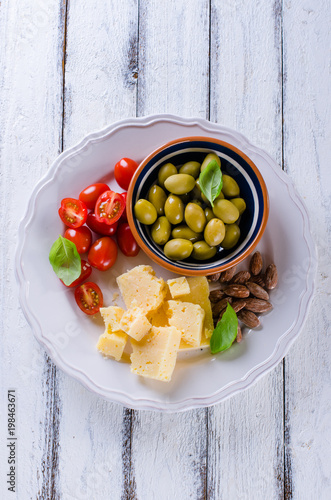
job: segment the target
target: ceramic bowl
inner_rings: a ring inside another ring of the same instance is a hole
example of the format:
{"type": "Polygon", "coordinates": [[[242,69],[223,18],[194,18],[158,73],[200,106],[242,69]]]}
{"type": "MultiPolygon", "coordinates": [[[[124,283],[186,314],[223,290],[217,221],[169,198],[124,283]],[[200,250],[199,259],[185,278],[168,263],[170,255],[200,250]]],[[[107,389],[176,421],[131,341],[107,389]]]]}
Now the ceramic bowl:
{"type": "Polygon", "coordinates": [[[155,150],[141,162],[130,184],[127,200],[128,221],[132,232],[137,242],[142,249],[152,260],[170,271],[184,275],[208,275],[223,271],[241,262],[251,253],[258,243],[266,227],[269,211],[269,202],[267,188],[260,172],[255,164],[242,151],[230,144],[213,138],[201,137],[186,137],[169,142],[155,150]],[[178,167],[190,160],[197,161],[201,163],[206,155],[211,152],[215,153],[221,158],[221,167],[223,174],[227,174],[236,180],[240,188],[240,195],[246,201],[246,209],[240,218],[239,225],[241,233],[239,241],[234,248],[227,250],[220,246],[215,256],[207,261],[197,261],[191,258],[180,261],[172,261],[164,254],[163,249],[152,240],[150,233],[151,227],[140,223],[134,216],[134,205],[140,198],[147,198],[150,187],[156,183],[159,169],[166,163],[171,163],[178,167]]]}

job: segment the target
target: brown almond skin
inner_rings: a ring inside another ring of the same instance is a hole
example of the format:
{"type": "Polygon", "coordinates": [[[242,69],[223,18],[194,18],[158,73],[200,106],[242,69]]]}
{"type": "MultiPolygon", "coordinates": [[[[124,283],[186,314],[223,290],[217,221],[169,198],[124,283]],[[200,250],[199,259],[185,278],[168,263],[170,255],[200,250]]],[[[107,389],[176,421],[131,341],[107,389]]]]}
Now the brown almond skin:
{"type": "Polygon", "coordinates": [[[225,294],[234,297],[238,298],[242,298],[249,297],[250,292],[249,291],[247,287],[243,285],[231,284],[233,285],[228,285],[224,290],[225,294]]]}
{"type": "Polygon", "coordinates": [[[257,313],[261,313],[271,311],[272,307],[271,303],[265,300],[253,298],[250,298],[246,299],[246,304],[245,309],[249,311],[257,313]]]}
{"type": "Polygon", "coordinates": [[[236,339],[237,343],[240,343],[242,340],[242,333],[241,328],[239,324],[238,322],[237,335],[236,339]]]}
{"type": "Polygon", "coordinates": [[[214,290],[210,292],[209,296],[209,300],[213,303],[215,303],[222,299],[225,295],[225,294],[222,290],[218,289],[220,290],[214,290]]]}
{"type": "Polygon", "coordinates": [[[221,273],[216,273],[214,274],[207,277],[207,278],[209,282],[215,282],[219,281],[219,279],[221,275],[221,273]]]}
{"type": "Polygon", "coordinates": [[[251,276],[251,277],[249,281],[255,283],[256,283],[262,287],[265,288],[266,285],[265,280],[265,276],[264,274],[260,274],[256,276],[251,276]]]}
{"type": "Polygon", "coordinates": [[[223,283],[228,283],[232,279],[235,274],[237,266],[234,266],[233,267],[221,273],[220,282],[223,283]]]}
{"type": "Polygon", "coordinates": [[[241,310],[246,306],[246,300],[244,299],[237,299],[239,300],[234,300],[231,305],[235,312],[236,313],[237,313],[241,310]]]}
{"type": "Polygon", "coordinates": [[[256,283],[251,282],[247,282],[246,285],[246,286],[254,297],[265,300],[267,300],[269,299],[269,295],[267,291],[266,290],[256,283]]]}
{"type": "Polygon", "coordinates": [[[231,297],[224,297],[224,298],[220,300],[220,301],[213,305],[212,310],[213,316],[215,317],[219,316],[220,312],[225,308],[227,307],[227,303],[231,303],[232,301],[231,297]]]}
{"type": "Polygon", "coordinates": [[[250,271],[252,275],[257,275],[262,271],[263,265],[263,260],[261,255],[259,251],[258,251],[254,253],[250,261],[250,271]]]}
{"type": "Polygon", "coordinates": [[[240,311],[238,315],[238,318],[249,328],[254,328],[259,327],[260,323],[259,319],[253,312],[245,310],[240,311]]]}
{"type": "Polygon", "coordinates": [[[266,288],[270,290],[270,289],[274,289],[277,285],[278,281],[278,276],[277,269],[275,264],[271,264],[267,267],[266,274],[266,288]]]}
{"type": "Polygon", "coordinates": [[[251,275],[249,271],[239,271],[239,272],[235,274],[231,281],[231,284],[244,284],[250,279],[251,275]]]}

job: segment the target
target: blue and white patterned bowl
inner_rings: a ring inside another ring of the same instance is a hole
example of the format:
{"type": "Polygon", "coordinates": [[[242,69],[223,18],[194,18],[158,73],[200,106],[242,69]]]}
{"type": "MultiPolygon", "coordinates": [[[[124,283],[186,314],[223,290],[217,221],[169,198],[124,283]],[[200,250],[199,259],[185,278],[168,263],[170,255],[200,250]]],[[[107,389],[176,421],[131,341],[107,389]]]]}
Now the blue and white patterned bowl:
{"type": "Polygon", "coordinates": [[[128,192],[127,203],[128,221],[133,234],[138,244],[149,257],[163,267],[176,273],[184,275],[208,275],[225,270],[237,264],[246,258],[253,250],[258,243],[266,227],[269,210],[269,202],[267,189],[264,181],[257,167],[247,156],[234,146],[216,139],[203,137],[186,137],[167,143],[150,154],[139,166],[131,182],[128,192]],[[212,152],[220,156],[222,172],[231,175],[236,181],[240,188],[240,192],[246,203],[246,209],[241,218],[239,224],[241,233],[239,241],[235,248],[228,250],[220,248],[214,257],[207,261],[195,261],[192,257],[181,261],[173,261],[166,257],[161,246],[157,245],[150,236],[150,226],[146,226],[138,222],[133,213],[133,207],[140,198],[146,198],[150,187],[157,181],[158,171],[166,163],[171,162],[177,167],[191,160],[202,162],[205,156],[212,152]]]}

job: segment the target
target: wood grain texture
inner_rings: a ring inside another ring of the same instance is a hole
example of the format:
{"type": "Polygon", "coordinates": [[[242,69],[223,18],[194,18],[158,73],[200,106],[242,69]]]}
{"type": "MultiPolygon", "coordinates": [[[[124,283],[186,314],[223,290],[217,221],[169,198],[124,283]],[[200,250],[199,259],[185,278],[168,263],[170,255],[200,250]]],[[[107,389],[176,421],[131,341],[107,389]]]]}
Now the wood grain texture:
{"type": "MultiPolygon", "coordinates": [[[[318,247],[319,260],[315,298],[304,329],[285,361],[286,397],[285,401],[286,487],[288,498],[317,498],[325,500],[331,498],[330,464],[331,460],[331,403],[330,332],[331,317],[329,296],[331,283],[330,277],[331,243],[330,211],[331,207],[330,193],[331,179],[330,171],[331,115],[330,97],[331,93],[330,64],[330,32],[331,10],[330,2],[324,1],[314,2],[306,0],[299,3],[288,1],[284,2],[284,70],[286,77],[284,84],[284,158],[285,167],[305,201],[310,215],[313,236],[318,247]]],[[[299,261],[297,269],[293,270],[291,286],[295,286],[295,275],[304,272],[307,264],[299,261]]]]}

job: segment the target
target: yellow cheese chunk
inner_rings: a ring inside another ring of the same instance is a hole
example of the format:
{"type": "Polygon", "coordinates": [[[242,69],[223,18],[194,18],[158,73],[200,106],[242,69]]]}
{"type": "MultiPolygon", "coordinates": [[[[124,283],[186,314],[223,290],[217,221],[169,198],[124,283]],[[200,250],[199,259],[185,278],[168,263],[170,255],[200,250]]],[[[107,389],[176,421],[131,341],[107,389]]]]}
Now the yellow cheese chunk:
{"type": "Polygon", "coordinates": [[[182,340],[194,347],[199,347],[200,345],[204,321],[205,313],[203,309],[198,304],[194,304],[187,302],[170,300],[168,303],[167,315],[168,317],[169,325],[174,326],[182,332],[182,340]]]}
{"type": "Polygon", "coordinates": [[[156,312],[149,313],[148,318],[152,326],[160,327],[169,326],[168,322],[168,318],[165,311],[165,306],[163,303],[156,312]]]}
{"type": "Polygon", "coordinates": [[[155,277],[155,272],[151,266],[139,265],[117,278],[117,283],[122,294],[125,304],[128,309],[135,306],[143,309],[147,312],[153,311],[159,308],[163,301],[166,293],[166,289],[164,279],[155,277]]]}
{"type": "Polygon", "coordinates": [[[138,307],[134,307],[125,312],[122,317],[120,324],[120,327],[124,332],[137,341],[140,341],[150,330],[152,326],[147,318],[144,310],[138,307]]]}
{"type": "Polygon", "coordinates": [[[210,301],[209,298],[209,287],[208,282],[206,277],[195,276],[193,277],[188,277],[187,280],[189,284],[190,289],[190,293],[180,297],[181,301],[185,302],[189,302],[200,305],[205,312],[204,327],[204,336],[208,339],[210,338],[214,329],[213,319],[210,301]]]}
{"type": "Polygon", "coordinates": [[[114,358],[118,361],[121,359],[127,340],[127,335],[123,332],[117,331],[119,332],[108,333],[107,331],[101,335],[97,344],[97,348],[100,352],[106,356],[110,356],[114,358]]]}
{"type": "Polygon", "coordinates": [[[133,352],[131,355],[131,372],[141,376],[163,381],[170,381],[175,365],[181,336],[181,332],[176,327],[154,327],[153,325],[151,332],[147,335],[139,342],[131,341],[133,352]]]}
{"type": "Polygon", "coordinates": [[[169,288],[171,296],[174,299],[183,295],[191,293],[190,292],[190,288],[187,280],[186,277],[178,277],[180,278],[171,279],[167,280],[167,284],[169,288]]]}
{"type": "Polygon", "coordinates": [[[106,329],[110,333],[121,330],[120,323],[122,317],[124,313],[124,309],[120,307],[113,306],[109,306],[109,307],[100,308],[100,312],[103,318],[105,323],[106,329]]]}

